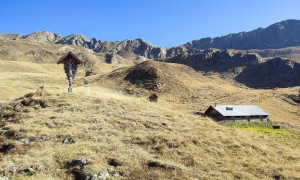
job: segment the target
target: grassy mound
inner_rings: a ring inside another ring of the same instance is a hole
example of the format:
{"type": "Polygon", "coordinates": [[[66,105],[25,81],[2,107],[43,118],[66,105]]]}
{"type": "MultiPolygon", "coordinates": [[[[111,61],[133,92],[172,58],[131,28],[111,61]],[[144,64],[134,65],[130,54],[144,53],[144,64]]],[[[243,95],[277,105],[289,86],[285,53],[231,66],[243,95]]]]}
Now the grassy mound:
{"type": "Polygon", "coordinates": [[[201,75],[196,72],[192,69],[184,65],[175,64],[167,63],[152,61],[147,61],[131,67],[118,69],[107,75],[102,75],[90,80],[90,83],[95,83],[99,84],[131,94],[139,95],[148,94],[151,92],[163,93],[174,94],[191,93],[191,88],[189,82],[197,81],[197,79],[201,79],[201,75]]]}

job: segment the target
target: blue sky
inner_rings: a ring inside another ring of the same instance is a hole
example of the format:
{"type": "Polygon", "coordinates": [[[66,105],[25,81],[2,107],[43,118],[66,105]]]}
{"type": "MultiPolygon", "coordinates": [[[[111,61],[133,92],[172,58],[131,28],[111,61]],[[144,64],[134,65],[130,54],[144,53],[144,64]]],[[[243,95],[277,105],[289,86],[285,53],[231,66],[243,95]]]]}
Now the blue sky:
{"type": "Polygon", "coordinates": [[[300,0],[80,0],[0,0],[0,33],[15,33],[28,34],[33,32],[45,30],[63,35],[64,36],[72,34],[83,34],[90,38],[95,37],[100,40],[116,41],[120,40],[142,38],[156,45],[169,47],[183,44],[189,41],[206,37],[214,37],[242,31],[248,31],[253,30],[259,27],[266,27],[276,22],[288,19],[300,19],[300,0]]]}

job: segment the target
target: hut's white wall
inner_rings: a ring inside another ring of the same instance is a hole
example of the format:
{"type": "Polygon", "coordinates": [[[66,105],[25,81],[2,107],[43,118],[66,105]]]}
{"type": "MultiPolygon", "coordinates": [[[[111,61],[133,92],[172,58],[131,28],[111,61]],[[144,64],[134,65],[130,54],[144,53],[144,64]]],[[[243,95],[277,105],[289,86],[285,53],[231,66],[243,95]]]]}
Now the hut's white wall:
{"type": "Polygon", "coordinates": [[[242,122],[255,122],[262,121],[266,122],[268,118],[269,117],[259,118],[253,118],[249,117],[241,118],[231,117],[233,118],[225,118],[218,120],[214,119],[219,123],[227,123],[242,122]]]}

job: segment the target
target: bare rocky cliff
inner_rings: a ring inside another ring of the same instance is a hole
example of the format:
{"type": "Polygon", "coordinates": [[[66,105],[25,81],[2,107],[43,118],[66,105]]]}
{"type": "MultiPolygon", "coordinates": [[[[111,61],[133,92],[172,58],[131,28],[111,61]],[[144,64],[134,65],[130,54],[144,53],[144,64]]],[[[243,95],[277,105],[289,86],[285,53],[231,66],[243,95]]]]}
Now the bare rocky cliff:
{"type": "Polygon", "coordinates": [[[300,86],[300,63],[287,59],[282,58],[278,57],[277,58],[273,58],[266,61],[258,64],[254,66],[248,66],[239,74],[235,78],[236,81],[244,84],[249,87],[258,88],[268,88],[285,87],[300,86]]]}
{"type": "Polygon", "coordinates": [[[125,58],[133,56],[143,56],[149,59],[163,58],[166,57],[167,52],[167,48],[157,46],[147,42],[143,39],[128,40],[111,42],[98,40],[95,38],[90,39],[83,35],[78,35],[74,34],[64,37],[60,35],[45,31],[40,32],[36,32],[28,35],[14,34],[0,34],[0,39],[11,40],[26,40],[32,42],[45,43],[64,44],[68,45],[81,46],[92,50],[92,51],[100,53],[117,54],[125,58]]]}
{"type": "Polygon", "coordinates": [[[266,28],[259,28],[255,30],[248,32],[233,33],[225,36],[213,38],[210,37],[192,41],[184,45],[188,48],[209,49],[207,48],[230,49],[237,49],[241,50],[256,49],[273,49],[289,47],[296,46],[300,46],[300,20],[285,20],[287,21],[282,21],[271,25],[266,28]]]}
{"type": "Polygon", "coordinates": [[[22,36],[18,39],[26,39],[32,42],[47,43],[54,43],[61,39],[62,37],[61,35],[52,33],[47,31],[44,31],[40,32],[35,32],[25,36],[22,36]]]}
{"type": "Polygon", "coordinates": [[[216,73],[220,74],[224,78],[230,78],[249,87],[256,88],[266,88],[287,87],[300,86],[300,63],[294,60],[278,57],[265,59],[255,53],[246,53],[235,50],[225,50],[211,49],[195,55],[180,55],[170,58],[165,59],[166,62],[184,64],[189,66],[196,70],[205,74],[216,73]]]}
{"type": "Polygon", "coordinates": [[[234,50],[224,50],[214,49],[210,49],[194,55],[180,55],[170,58],[164,60],[168,62],[184,64],[189,66],[196,70],[206,72],[212,71],[217,72],[223,72],[234,68],[241,67],[258,64],[262,59],[258,54],[252,53],[247,53],[241,52],[234,50]]]}

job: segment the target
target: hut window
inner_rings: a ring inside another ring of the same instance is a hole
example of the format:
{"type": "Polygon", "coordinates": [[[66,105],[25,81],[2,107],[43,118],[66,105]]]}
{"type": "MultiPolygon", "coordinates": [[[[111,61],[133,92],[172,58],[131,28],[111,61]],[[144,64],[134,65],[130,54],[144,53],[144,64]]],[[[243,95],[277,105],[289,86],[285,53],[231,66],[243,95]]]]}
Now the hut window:
{"type": "Polygon", "coordinates": [[[226,110],[233,110],[233,107],[226,107],[226,110]]]}

